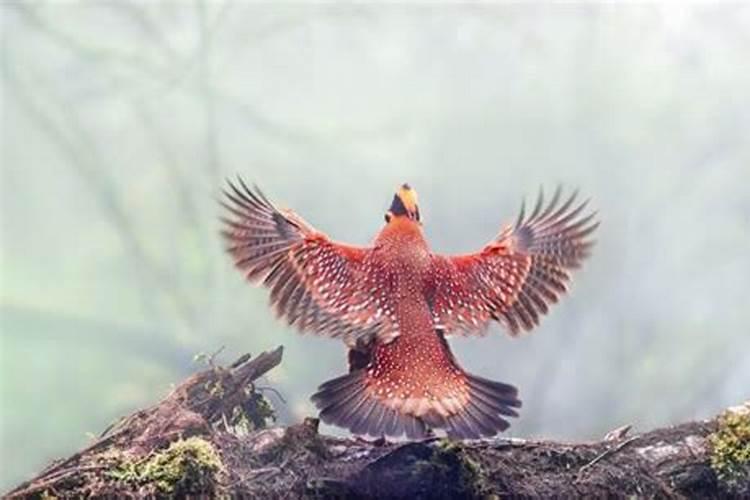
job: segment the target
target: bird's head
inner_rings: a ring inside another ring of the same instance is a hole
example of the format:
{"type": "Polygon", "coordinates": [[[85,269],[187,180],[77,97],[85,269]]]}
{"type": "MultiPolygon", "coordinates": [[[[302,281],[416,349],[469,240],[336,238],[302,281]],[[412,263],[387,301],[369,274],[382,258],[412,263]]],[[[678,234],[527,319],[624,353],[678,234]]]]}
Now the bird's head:
{"type": "Polygon", "coordinates": [[[385,217],[386,222],[390,222],[395,218],[403,217],[421,224],[420,214],[417,201],[417,192],[408,184],[404,183],[397,191],[394,196],[390,209],[386,212],[385,217]]]}

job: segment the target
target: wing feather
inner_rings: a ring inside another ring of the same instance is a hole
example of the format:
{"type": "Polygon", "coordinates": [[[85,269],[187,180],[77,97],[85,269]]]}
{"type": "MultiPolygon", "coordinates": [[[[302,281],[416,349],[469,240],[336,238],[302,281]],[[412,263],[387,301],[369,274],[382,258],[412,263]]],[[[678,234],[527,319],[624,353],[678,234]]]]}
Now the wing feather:
{"type": "Polygon", "coordinates": [[[374,336],[383,333],[389,338],[395,338],[394,327],[388,318],[379,314],[375,295],[363,284],[377,282],[378,269],[368,257],[370,249],[345,245],[333,241],[310,225],[295,213],[277,208],[256,185],[251,189],[239,177],[236,183],[229,181],[221,203],[227,212],[221,219],[223,226],[222,233],[227,243],[227,249],[239,269],[253,282],[260,282],[270,290],[270,300],[277,313],[299,329],[343,339],[348,343],[367,342],[374,336]]]}
{"type": "Polygon", "coordinates": [[[586,213],[589,201],[577,202],[577,191],[564,198],[559,187],[546,204],[542,190],[529,214],[523,202],[515,224],[506,228],[478,253],[459,256],[433,255],[431,293],[431,305],[436,322],[448,333],[482,333],[491,320],[501,321],[514,336],[521,331],[531,330],[567,290],[571,278],[570,271],[579,267],[589,253],[594,242],[589,238],[597,227],[596,212],[586,213]]]}

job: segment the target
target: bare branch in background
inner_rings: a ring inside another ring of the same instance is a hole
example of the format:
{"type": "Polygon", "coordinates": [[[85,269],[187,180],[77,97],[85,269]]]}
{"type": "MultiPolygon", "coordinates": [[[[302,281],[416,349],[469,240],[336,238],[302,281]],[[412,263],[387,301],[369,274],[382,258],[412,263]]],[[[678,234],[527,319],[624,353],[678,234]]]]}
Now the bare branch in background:
{"type": "MultiPolygon", "coordinates": [[[[201,214],[200,204],[196,198],[201,192],[197,193],[190,181],[190,178],[180,167],[178,158],[170,146],[167,135],[161,127],[154,115],[159,113],[151,109],[148,103],[141,100],[133,102],[133,111],[142,126],[145,134],[161,159],[160,165],[168,172],[169,188],[174,194],[177,200],[178,212],[182,219],[181,224],[172,227],[173,237],[169,242],[173,246],[172,255],[181,255],[177,246],[180,240],[176,235],[186,227],[193,229],[196,233],[202,236],[212,234],[212,231],[205,227],[204,220],[201,214]]],[[[203,286],[208,286],[211,281],[211,270],[209,244],[206,238],[197,238],[195,242],[203,260],[206,262],[202,278],[203,286]]],[[[184,263],[177,259],[170,259],[173,274],[177,276],[185,274],[184,263]]]]}
{"type": "Polygon", "coordinates": [[[198,57],[198,75],[201,98],[205,121],[204,131],[205,139],[205,150],[206,166],[209,172],[209,177],[217,186],[220,180],[221,163],[218,142],[218,128],[216,116],[215,98],[211,83],[212,78],[211,51],[211,43],[206,8],[206,4],[200,0],[196,0],[196,7],[198,18],[199,45],[197,49],[198,57]]]}
{"type": "MultiPolygon", "coordinates": [[[[21,13],[23,18],[29,25],[48,37],[53,44],[71,51],[80,57],[105,65],[114,63],[117,67],[136,71],[162,85],[158,93],[174,90],[180,86],[192,88],[194,92],[201,96],[205,86],[211,92],[213,101],[221,100],[231,107],[240,110],[245,118],[259,130],[277,139],[310,142],[319,141],[312,130],[304,130],[280,123],[265,116],[253,106],[220,88],[215,81],[206,80],[194,85],[189,82],[188,76],[195,66],[200,64],[202,53],[200,46],[190,54],[174,61],[168,59],[165,64],[156,64],[149,58],[140,56],[135,52],[124,52],[109,47],[95,46],[77,39],[75,35],[63,31],[39,14],[36,7],[31,4],[14,4],[13,7],[21,13]]],[[[212,22],[206,25],[205,41],[211,40],[212,33],[220,24],[230,4],[227,2],[212,22]]],[[[153,99],[160,96],[148,95],[140,98],[149,97],[153,99]]]]}
{"type": "Polygon", "coordinates": [[[57,106],[65,117],[65,122],[70,132],[66,133],[50,116],[42,111],[40,107],[25,89],[35,88],[38,94],[42,92],[39,82],[31,84],[20,79],[12,65],[10,58],[3,58],[5,80],[17,98],[17,102],[25,109],[31,119],[64,154],[68,158],[68,163],[79,176],[98,202],[104,215],[108,217],[123,243],[124,255],[132,261],[135,274],[139,277],[142,306],[154,318],[161,317],[154,301],[154,290],[159,290],[172,299],[182,313],[187,325],[191,325],[194,314],[191,306],[183,297],[175,286],[175,278],[164,270],[146,251],[121,199],[119,189],[103,167],[106,163],[95,149],[95,141],[80,124],[76,113],[65,101],[58,101],[57,106]]]}
{"type": "Polygon", "coordinates": [[[190,366],[195,352],[179,342],[168,332],[161,330],[124,326],[113,322],[94,320],[70,315],[63,312],[44,310],[21,306],[0,306],[0,314],[4,324],[24,324],[24,337],[35,343],[55,344],[63,335],[67,346],[72,352],[84,346],[88,349],[95,348],[103,353],[115,351],[121,356],[127,356],[146,362],[152,362],[178,373],[184,373],[190,366]]]}

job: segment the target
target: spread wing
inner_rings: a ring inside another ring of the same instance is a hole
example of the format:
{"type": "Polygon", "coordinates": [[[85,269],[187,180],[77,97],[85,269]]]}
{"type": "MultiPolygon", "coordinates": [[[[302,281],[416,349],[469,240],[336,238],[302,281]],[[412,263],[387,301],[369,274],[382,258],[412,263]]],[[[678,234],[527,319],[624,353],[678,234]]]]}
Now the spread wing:
{"type": "Polygon", "coordinates": [[[541,316],[547,312],[550,304],[556,303],[561,295],[567,291],[571,270],[577,268],[588,255],[593,242],[589,237],[599,224],[594,219],[595,213],[584,214],[588,201],[577,204],[575,192],[561,203],[561,191],[559,187],[546,205],[542,191],[531,214],[527,216],[523,206],[516,223],[506,228],[478,253],[459,256],[433,256],[430,304],[436,323],[447,333],[483,333],[491,320],[497,320],[506,325],[513,336],[523,330],[528,331],[538,324],[541,316]]]}
{"type": "Polygon", "coordinates": [[[393,330],[389,321],[364,285],[377,269],[370,264],[369,249],[345,245],[332,241],[324,234],[316,230],[292,211],[279,209],[255,186],[251,189],[239,178],[237,184],[229,182],[222,204],[228,212],[228,217],[222,217],[225,228],[222,232],[236,266],[241,269],[250,281],[261,282],[270,289],[270,299],[278,314],[300,330],[332,336],[353,344],[360,340],[366,342],[377,334],[385,335],[393,330]]]}

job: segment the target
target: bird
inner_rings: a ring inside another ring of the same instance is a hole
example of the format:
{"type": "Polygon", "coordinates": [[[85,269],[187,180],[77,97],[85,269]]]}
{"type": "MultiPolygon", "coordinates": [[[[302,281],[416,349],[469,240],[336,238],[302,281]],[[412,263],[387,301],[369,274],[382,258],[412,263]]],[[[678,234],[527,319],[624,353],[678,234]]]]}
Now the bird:
{"type": "Polygon", "coordinates": [[[323,422],[349,430],[353,435],[418,439],[431,436],[438,430],[453,439],[475,439],[494,436],[506,430],[522,405],[515,386],[469,373],[459,364],[446,339],[454,335],[484,335],[493,321],[501,324],[512,337],[531,330],[569,288],[572,270],[579,268],[595,243],[590,237],[599,224],[595,211],[588,210],[588,199],[580,203],[577,191],[564,195],[559,186],[547,201],[542,188],[530,212],[523,202],[516,221],[501,228],[499,234],[477,252],[460,255],[441,255],[432,251],[425,237],[416,191],[408,183],[398,186],[379,232],[370,246],[356,246],[334,241],[291,210],[275,205],[255,184],[248,186],[239,175],[235,181],[228,180],[221,201],[224,208],[221,231],[233,263],[249,281],[270,289],[270,303],[278,316],[300,330],[342,340],[348,352],[349,372],[322,384],[311,398],[323,422]]]}

